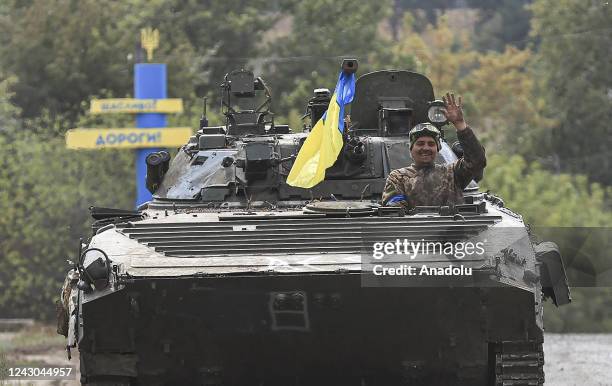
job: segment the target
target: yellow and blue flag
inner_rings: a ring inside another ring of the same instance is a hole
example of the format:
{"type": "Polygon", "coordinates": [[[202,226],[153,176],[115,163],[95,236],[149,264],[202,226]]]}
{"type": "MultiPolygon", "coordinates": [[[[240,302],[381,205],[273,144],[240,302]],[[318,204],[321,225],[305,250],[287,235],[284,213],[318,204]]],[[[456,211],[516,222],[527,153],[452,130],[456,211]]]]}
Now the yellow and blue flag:
{"type": "Polygon", "coordinates": [[[332,166],[335,162],[343,146],[344,116],[345,105],[352,102],[355,91],[355,73],[349,74],[341,72],[327,110],[319,121],[315,124],[302,146],[287,178],[287,184],[297,187],[310,188],[324,180],[326,169],[332,166]]]}

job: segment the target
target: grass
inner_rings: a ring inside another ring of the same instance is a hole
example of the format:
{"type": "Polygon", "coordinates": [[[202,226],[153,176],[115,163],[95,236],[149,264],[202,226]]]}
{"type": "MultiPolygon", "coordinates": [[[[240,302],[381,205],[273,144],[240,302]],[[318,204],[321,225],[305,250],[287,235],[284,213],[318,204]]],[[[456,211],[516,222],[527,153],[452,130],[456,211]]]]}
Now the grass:
{"type": "Polygon", "coordinates": [[[57,333],[54,327],[46,325],[34,325],[24,329],[19,332],[11,339],[10,344],[13,351],[26,352],[40,351],[45,349],[60,348],[65,346],[66,342],[65,338],[57,333]]]}
{"type": "Polygon", "coordinates": [[[46,325],[34,324],[35,325],[25,327],[18,331],[10,333],[0,333],[0,379],[6,378],[9,367],[44,367],[49,365],[42,361],[26,359],[23,355],[44,353],[48,351],[59,350],[65,346],[66,342],[64,337],[57,334],[54,327],[46,325]]]}

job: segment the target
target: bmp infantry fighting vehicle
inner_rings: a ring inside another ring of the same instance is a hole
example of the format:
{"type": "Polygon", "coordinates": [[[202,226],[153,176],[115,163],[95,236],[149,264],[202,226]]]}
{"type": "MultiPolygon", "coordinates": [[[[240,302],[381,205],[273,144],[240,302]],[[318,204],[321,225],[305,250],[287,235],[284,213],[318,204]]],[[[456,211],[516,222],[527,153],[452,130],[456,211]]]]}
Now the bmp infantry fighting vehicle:
{"type": "MultiPolygon", "coordinates": [[[[553,243],[536,243],[521,216],[504,207],[502,199],[480,191],[475,181],[466,188],[464,205],[416,208],[406,214],[402,208],[381,206],[381,195],[388,172],[411,164],[408,132],[415,124],[430,121],[440,126],[440,103],[435,100],[432,85],[425,76],[407,71],[377,71],[359,77],[344,137],[344,147],[323,182],[308,190],[287,185],[286,178],[308,133],[308,125],[294,133],[288,126],[275,124],[270,109],[271,93],[263,80],[247,70],[228,72],[222,85],[225,125],[211,127],[203,117],[199,130],[172,158],[164,151],[148,156],[147,186],[154,193],[153,200],[136,211],[92,208],[94,235],[82,246],[74,269],[67,276],[59,306],[59,331],[68,337],[67,351],[78,346],[82,384],[209,385],[543,385],[543,299],[550,298],[557,306],[570,301],[562,260],[553,243]],[[483,253],[460,258],[446,253],[427,253],[372,259],[373,243],[400,241],[479,242],[483,253]],[[373,272],[398,265],[431,270],[429,275],[381,277],[373,272]]],[[[312,125],[326,112],[331,92],[318,88],[306,108],[312,125]]],[[[462,150],[443,142],[437,163],[453,163],[462,150]]],[[[355,71],[358,63],[345,60],[344,71],[355,71]]]]}

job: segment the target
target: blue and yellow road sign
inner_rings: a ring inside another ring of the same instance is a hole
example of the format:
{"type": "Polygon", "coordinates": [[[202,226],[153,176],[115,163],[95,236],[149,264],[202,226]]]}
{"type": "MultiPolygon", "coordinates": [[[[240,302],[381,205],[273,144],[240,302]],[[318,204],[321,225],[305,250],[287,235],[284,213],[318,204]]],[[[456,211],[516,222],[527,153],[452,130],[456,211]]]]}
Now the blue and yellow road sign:
{"type": "Polygon", "coordinates": [[[124,113],[179,113],[183,112],[183,104],[182,99],[178,98],[158,99],[144,99],[122,98],[117,98],[113,99],[95,99],[91,101],[90,110],[90,114],[124,113]]]}
{"type": "MultiPolygon", "coordinates": [[[[90,113],[94,114],[121,113],[131,113],[136,115],[136,128],[115,128],[77,129],[69,130],[66,134],[66,143],[68,148],[75,149],[136,148],[136,206],[151,200],[152,196],[146,187],[146,157],[151,153],[159,150],[164,147],[178,147],[187,142],[192,133],[191,127],[166,128],[166,113],[183,113],[183,104],[181,99],[173,98],[167,99],[167,76],[165,64],[137,63],[134,67],[134,98],[97,99],[91,101],[90,113]]],[[[141,29],[141,45],[147,52],[147,58],[151,62],[153,52],[159,45],[159,31],[149,28],[141,29]]]]}
{"type": "Polygon", "coordinates": [[[171,128],[165,127],[163,128],[81,128],[69,130],[66,134],[66,143],[68,148],[75,149],[134,148],[178,147],[186,143],[192,134],[192,129],[188,127],[181,127],[171,128]]]}

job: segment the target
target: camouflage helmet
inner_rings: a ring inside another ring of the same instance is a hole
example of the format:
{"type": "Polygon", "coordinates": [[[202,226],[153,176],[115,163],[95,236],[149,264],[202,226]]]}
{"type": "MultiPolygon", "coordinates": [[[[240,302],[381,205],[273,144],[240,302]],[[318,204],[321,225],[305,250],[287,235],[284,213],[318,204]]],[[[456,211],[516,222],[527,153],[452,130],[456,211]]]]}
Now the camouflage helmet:
{"type": "Polygon", "coordinates": [[[441,148],[441,142],[440,140],[441,134],[439,129],[433,125],[429,123],[419,123],[410,130],[409,134],[410,146],[411,150],[416,141],[419,137],[428,136],[433,138],[436,141],[438,152],[441,148]]]}

